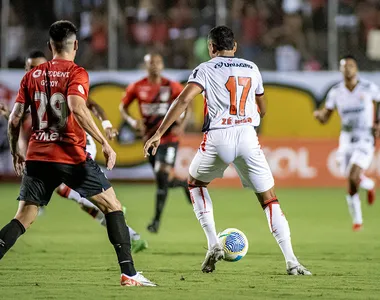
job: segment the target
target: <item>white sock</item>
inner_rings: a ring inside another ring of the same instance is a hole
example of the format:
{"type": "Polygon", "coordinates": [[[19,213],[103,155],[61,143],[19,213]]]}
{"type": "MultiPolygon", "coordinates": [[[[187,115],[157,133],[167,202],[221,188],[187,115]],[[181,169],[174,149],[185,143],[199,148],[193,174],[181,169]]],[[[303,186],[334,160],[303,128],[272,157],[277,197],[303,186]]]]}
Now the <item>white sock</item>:
{"type": "Polygon", "coordinates": [[[346,195],[346,198],[350,214],[352,218],[353,224],[362,224],[363,222],[361,206],[361,203],[358,192],[352,196],[348,195],[346,195]]]}
{"type": "Polygon", "coordinates": [[[190,189],[190,193],[193,204],[194,212],[202,227],[204,231],[207,238],[208,244],[208,249],[219,243],[215,227],[215,223],[213,213],[213,209],[212,202],[210,196],[206,187],[196,187],[190,189]]]}
{"type": "Polygon", "coordinates": [[[129,231],[129,232],[131,240],[137,241],[135,240],[140,240],[141,236],[140,238],[140,235],[129,226],[128,225],[129,231]]]}
{"type": "Polygon", "coordinates": [[[68,192],[68,196],[67,198],[75,201],[79,203],[80,203],[81,198],[82,198],[79,193],[71,189],[70,190],[69,194],[68,192]]]}
{"type": "Polygon", "coordinates": [[[271,232],[276,240],[284,256],[287,266],[292,265],[298,264],[298,261],[293,251],[291,242],[290,231],[289,225],[287,220],[280,207],[279,203],[269,203],[264,210],[268,221],[269,228],[271,232]]]}
{"type": "Polygon", "coordinates": [[[366,190],[372,190],[375,186],[375,182],[371,179],[367,177],[363,174],[360,177],[360,187],[366,190]]]}

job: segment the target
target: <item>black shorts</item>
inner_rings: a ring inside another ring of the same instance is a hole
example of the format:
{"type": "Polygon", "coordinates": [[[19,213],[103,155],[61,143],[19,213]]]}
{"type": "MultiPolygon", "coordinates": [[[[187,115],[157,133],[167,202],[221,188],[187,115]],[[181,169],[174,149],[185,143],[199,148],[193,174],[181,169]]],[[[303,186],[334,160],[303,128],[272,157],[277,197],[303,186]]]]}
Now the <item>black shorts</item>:
{"type": "Polygon", "coordinates": [[[65,183],[69,187],[79,193],[82,197],[87,198],[98,194],[106,190],[112,186],[98,165],[89,157],[87,157],[85,162],[76,165],[41,161],[27,161],[25,172],[23,176],[18,200],[23,200],[34,203],[40,206],[43,206],[48,204],[54,191],[61,183],[65,183]]]}
{"type": "Polygon", "coordinates": [[[175,143],[169,143],[163,144],[158,147],[157,152],[155,156],[150,155],[149,157],[149,161],[153,168],[155,167],[155,164],[158,160],[158,162],[167,164],[173,167],[174,167],[175,163],[179,144],[178,142],[173,142],[175,143]]]}

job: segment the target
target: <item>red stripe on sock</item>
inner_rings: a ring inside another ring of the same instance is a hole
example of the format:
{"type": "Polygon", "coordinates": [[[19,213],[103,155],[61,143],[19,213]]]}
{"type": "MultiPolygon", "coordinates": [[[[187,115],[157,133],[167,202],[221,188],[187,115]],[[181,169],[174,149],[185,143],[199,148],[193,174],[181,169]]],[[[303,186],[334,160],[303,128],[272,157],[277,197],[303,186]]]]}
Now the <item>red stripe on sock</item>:
{"type": "Polygon", "coordinates": [[[201,196],[204,204],[204,209],[206,209],[206,202],[203,191],[202,187],[198,188],[200,189],[201,196]]]}
{"type": "Polygon", "coordinates": [[[62,186],[61,186],[57,189],[57,193],[61,196],[65,198],[68,198],[69,194],[71,190],[68,186],[64,185],[62,186]]]}
{"type": "Polygon", "coordinates": [[[273,229],[272,218],[273,211],[272,207],[273,203],[269,203],[268,205],[270,213],[270,224],[271,230],[273,233],[273,229]]]}

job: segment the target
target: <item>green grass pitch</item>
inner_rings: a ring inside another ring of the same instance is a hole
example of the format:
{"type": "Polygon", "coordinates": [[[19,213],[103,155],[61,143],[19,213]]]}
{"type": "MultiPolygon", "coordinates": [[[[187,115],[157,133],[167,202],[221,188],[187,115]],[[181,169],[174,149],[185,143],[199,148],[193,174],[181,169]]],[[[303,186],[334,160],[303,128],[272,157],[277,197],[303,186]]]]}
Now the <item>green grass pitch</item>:
{"type": "MultiPolygon", "coordinates": [[[[159,234],[153,235],[146,231],[146,226],[152,216],[154,185],[138,185],[116,184],[115,188],[119,198],[128,208],[128,223],[149,241],[149,250],[135,255],[135,265],[146,276],[160,285],[156,288],[123,288],[119,286],[119,271],[112,246],[108,242],[105,229],[81,211],[79,207],[73,202],[54,196],[47,209],[46,214],[39,218],[0,263],[0,299],[147,299],[151,300],[172,299],[311,299],[380,299],[380,202],[369,208],[363,200],[364,228],[362,232],[352,232],[344,195],[344,189],[279,189],[277,193],[292,230],[293,245],[299,260],[315,274],[311,277],[291,277],[286,275],[282,254],[269,231],[266,219],[254,196],[249,190],[235,189],[209,189],[213,198],[217,229],[222,230],[229,227],[236,227],[247,234],[250,246],[247,256],[237,263],[220,262],[213,274],[201,274],[200,266],[205,254],[206,240],[204,234],[193,213],[192,208],[185,200],[181,190],[171,190],[159,234]]],[[[1,190],[0,223],[1,227],[14,216],[17,206],[18,184],[1,184],[1,190]]]]}

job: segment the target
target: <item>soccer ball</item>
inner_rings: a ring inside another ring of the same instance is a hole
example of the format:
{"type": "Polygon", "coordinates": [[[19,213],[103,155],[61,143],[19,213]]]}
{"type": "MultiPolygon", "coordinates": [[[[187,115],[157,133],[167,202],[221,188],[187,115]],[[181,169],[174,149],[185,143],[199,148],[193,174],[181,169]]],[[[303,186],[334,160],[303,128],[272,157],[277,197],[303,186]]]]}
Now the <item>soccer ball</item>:
{"type": "Polygon", "coordinates": [[[235,228],[228,228],[218,234],[219,242],[223,249],[224,253],[224,260],[231,262],[235,262],[241,260],[246,254],[248,250],[248,240],[243,232],[235,228]]]}

